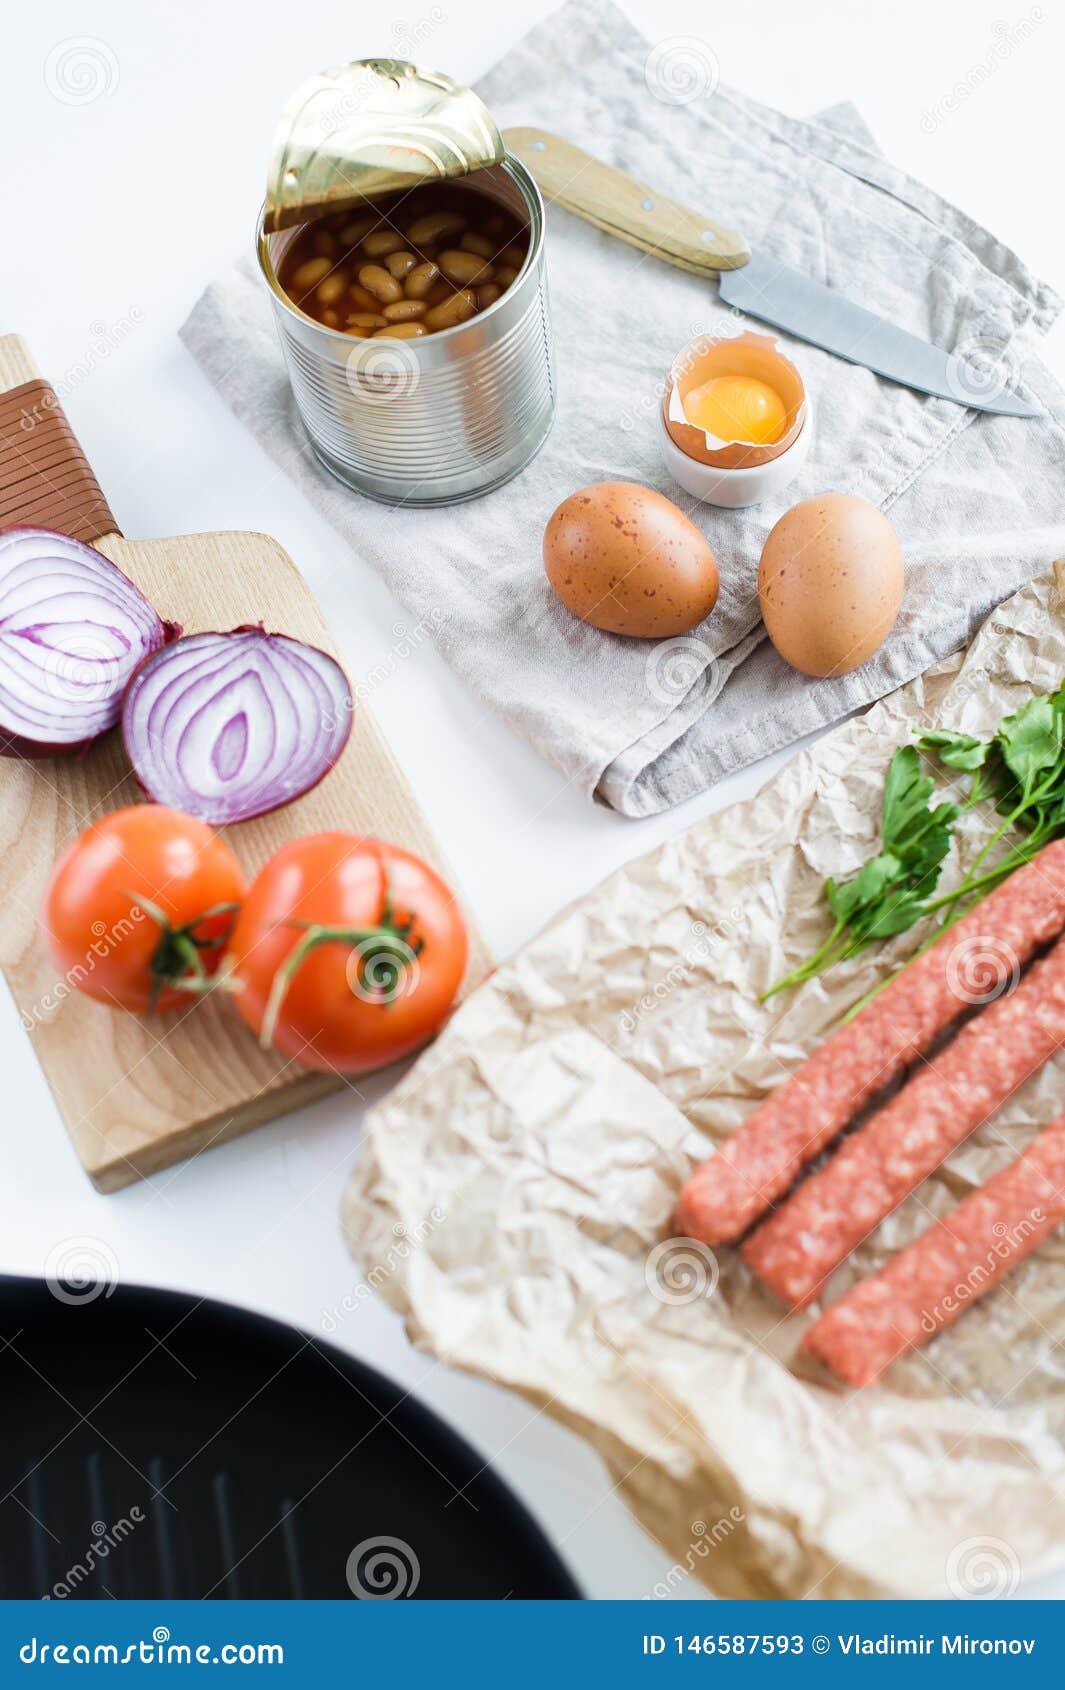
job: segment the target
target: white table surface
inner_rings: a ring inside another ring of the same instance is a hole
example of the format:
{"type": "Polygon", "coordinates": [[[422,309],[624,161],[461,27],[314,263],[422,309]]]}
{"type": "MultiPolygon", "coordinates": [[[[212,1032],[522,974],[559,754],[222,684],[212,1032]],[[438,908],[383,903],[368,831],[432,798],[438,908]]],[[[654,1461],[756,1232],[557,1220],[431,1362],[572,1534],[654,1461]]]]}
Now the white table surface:
{"type": "MultiPolygon", "coordinates": [[[[452,0],[375,8],[350,3],[188,0],[179,8],[122,0],[47,1],[11,10],[0,68],[8,229],[0,275],[0,330],[19,330],[60,396],[125,532],[138,537],[231,527],[272,532],[302,568],[338,635],[353,679],[371,670],[404,618],[380,582],[312,511],[227,412],[176,339],[178,328],[205,283],[250,245],[272,127],[283,99],[306,73],[367,54],[408,55],[412,34],[424,59],[469,82],[551,7],[540,0],[452,0]],[[56,98],[86,37],[95,98],[56,98]]],[[[1021,0],[898,0],[886,11],[811,0],[708,8],[704,0],[641,0],[624,8],[652,42],[680,35],[706,39],[726,81],[797,116],[844,97],[856,100],[888,156],[959,203],[1065,292],[1065,239],[1058,142],[1065,17],[1021,0]]],[[[63,1241],[86,1236],[113,1254],[121,1279],[214,1295],[315,1329],[355,1280],[336,1225],[340,1189],[359,1148],[360,1114],[350,1095],[328,1100],[116,1196],[96,1196],[77,1163],[6,992],[0,999],[0,1059],[6,1100],[0,1123],[0,1270],[36,1274],[63,1241]]],[[[636,823],[593,808],[467,693],[424,643],[373,692],[373,707],[500,957],[519,946],[562,906],[617,866],[761,784],[777,759],[664,816],[636,823]]],[[[410,1348],[395,1316],[377,1299],[344,1324],[336,1340],[415,1390],[492,1460],[537,1516],[590,1596],[642,1597],[666,1574],[670,1560],[629,1518],[595,1457],[579,1440],[514,1396],[451,1371],[410,1348]]],[[[1065,335],[1057,330],[1046,356],[1065,375],[1065,335]]],[[[1065,1576],[1025,1592],[1065,1595],[1065,1576]]],[[[673,1594],[705,1594],[688,1579],[673,1594]]]]}

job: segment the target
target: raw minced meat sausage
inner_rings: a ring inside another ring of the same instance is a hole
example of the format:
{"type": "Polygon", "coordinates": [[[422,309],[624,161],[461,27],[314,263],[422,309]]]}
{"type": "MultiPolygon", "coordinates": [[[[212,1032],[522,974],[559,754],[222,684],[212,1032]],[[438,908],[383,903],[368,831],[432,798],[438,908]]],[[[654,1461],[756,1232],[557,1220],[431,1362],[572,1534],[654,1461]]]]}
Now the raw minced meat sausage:
{"type": "Polygon", "coordinates": [[[802,1345],[848,1384],[859,1386],[875,1381],[895,1359],[949,1325],[1065,1220],[1065,1115],[1043,1130],[1014,1162],[1008,1164],[878,1272],[859,1282],[813,1324],[802,1345]]]}
{"type": "Polygon", "coordinates": [[[796,1308],[807,1305],[853,1249],[1065,1042],[1065,938],[1027,972],[1016,989],[983,1009],[944,1049],[912,1075],[899,1093],[878,1111],[745,1242],[742,1253],[749,1266],[781,1300],[796,1308]]]}
{"type": "Polygon", "coordinates": [[[965,994],[964,967],[959,971],[959,956],[981,966],[980,995],[993,997],[996,986],[1065,928],[1065,841],[1055,841],[1007,879],[928,950],[911,961],[853,1020],[836,1031],[785,1084],[759,1105],[717,1153],[693,1172],[682,1190],[677,1211],[676,1230],[712,1245],[736,1239],[788,1190],[798,1175],[864,1105],[926,1051],[973,997],[965,994]]]}

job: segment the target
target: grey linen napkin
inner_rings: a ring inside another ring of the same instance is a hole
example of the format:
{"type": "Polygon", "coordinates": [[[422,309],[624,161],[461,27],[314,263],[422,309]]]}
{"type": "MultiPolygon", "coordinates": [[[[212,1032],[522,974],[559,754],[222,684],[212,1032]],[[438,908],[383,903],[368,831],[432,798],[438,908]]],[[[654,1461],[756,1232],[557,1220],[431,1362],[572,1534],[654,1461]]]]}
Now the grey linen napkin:
{"type": "Polygon", "coordinates": [[[784,493],[744,512],[702,506],[672,483],[660,458],[657,413],[664,375],[676,350],[697,331],[737,332],[713,285],[647,257],[552,206],[548,212],[548,261],[559,392],[556,426],[536,461],[505,488],[472,503],[432,512],[378,506],[341,487],[311,457],[288,389],[265,288],[250,258],[206,290],[181,332],[186,344],[235,412],[438,643],[446,659],[480,696],[557,765],[578,790],[634,817],[658,811],[885,694],[967,640],[991,607],[1065,550],[1065,397],[1034,352],[1061,302],[988,232],[882,159],[850,107],[796,121],[718,85],[710,47],[684,38],[650,45],[611,4],[573,0],[508,53],[477,87],[499,124],[547,127],[745,234],[748,240],[911,330],[1003,371],[1045,414],[1033,422],[989,417],[910,392],[798,342],[787,342],[814,402],[814,447],[801,475],[784,493]],[[849,677],[813,682],[786,667],[768,644],[758,616],[757,564],[766,533],[792,502],[831,488],[861,494],[889,512],[905,548],[908,584],[898,627],[881,651],[849,677]],[[715,613],[688,637],[656,643],[609,636],[580,623],[553,598],[541,570],[540,535],[553,508],[585,482],[618,479],[654,485],[700,525],[717,557],[723,586],[715,613]]]}

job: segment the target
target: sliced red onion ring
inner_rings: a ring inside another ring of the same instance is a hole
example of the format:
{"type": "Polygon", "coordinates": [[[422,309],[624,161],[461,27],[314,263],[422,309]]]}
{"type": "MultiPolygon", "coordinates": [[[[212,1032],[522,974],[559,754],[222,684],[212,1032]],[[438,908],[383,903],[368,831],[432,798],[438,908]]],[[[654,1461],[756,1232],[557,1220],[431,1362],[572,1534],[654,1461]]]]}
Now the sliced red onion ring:
{"type": "Polygon", "coordinates": [[[123,703],[122,720],[126,750],[142,787],[151,798],[219,826],[261,815],[300,796],[320,781],[340,756],[350,731],[353,705],[347,680],[337,661],[318,649],[258,626],[186,636],[150,656],[133,675],[123,703]]]}
{"type": "Polygon", "coordinates": [[[0,755],[37,758],[75,751],[113,726],[119,718],[123,691],[136,665],[160,647],[176,630],[164,624],[146,598],[108,558],[79,540],[42,528],[20,527],[0,533],[0,755]]]}

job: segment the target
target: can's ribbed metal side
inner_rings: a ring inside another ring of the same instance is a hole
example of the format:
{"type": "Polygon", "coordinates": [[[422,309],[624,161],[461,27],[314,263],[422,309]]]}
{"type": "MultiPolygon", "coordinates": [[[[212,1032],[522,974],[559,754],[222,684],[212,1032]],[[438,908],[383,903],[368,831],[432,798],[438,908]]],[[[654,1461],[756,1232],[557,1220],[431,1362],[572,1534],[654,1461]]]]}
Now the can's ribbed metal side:
{"type": "Polygon", "coordinates": [[[355,342],[348,358],[323,357],[282,326],[282,341],[298,408],[314,444],[337,470],[345,471],[358,486],[365,477],[388,484],[383,496],[413,498],[470,490],[471,474],[486,488],[512,467],[516,456],[530,457],[549,428],[555,399],[546,302],[542,287],[532,292],[519,321],[505,338],[434,369],[422,367],[413,343],[401,341],[355,342]]]}
{"type": "Polygon", "coordinates": [[[474,497],[509,479],[530,461],[550,431],[556,398],[543,241],[542,203],[522,167],[508,160],[509,188],[520,193],[530,219],[530,249],[526,265],[501,300],[486,312],[447,333],[410,339],[357,340],[327,329],[291,306],[276,286],[272,303],[297,408],[317,455],[335,475],[369,496],[395,503],[429,506],[474,497]]]}

